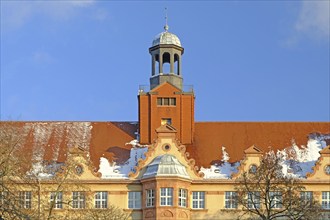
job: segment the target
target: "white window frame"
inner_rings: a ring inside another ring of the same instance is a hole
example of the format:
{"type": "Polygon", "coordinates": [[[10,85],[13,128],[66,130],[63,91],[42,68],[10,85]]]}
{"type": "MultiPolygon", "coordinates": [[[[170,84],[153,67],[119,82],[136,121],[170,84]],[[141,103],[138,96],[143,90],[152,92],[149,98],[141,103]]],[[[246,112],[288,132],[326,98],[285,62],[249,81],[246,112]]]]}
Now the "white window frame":
{"type": "Polygon", "coordinates": [[[178,199],[178,203],[179,207],[187,207],[187,189],[184,189],[180,188],[179,190],[178,199]]]}
{"type": "Polygon", "coordinates": [[[94,202],[94,207],[97,209],[104,209],[108,207],[108,192],[104,191],[97,191],[96,193],[95,191],[94,202]]]}
{"type": "Polygon", "coordinates": [[[138,191],[131,191],[133,192],[128,192],[128,208],[131,209],[141,209],[141,202],[142,192],[138,191]]]}
{"type": "Polygon", "coordinates": [[[278,209],[282,208],[282,201],[283,203],[282,193],[278,191],[273,191],[275,192],[271,192],[269,193],[270,201],[271,201],[270,204],[271,208],[278,209]]]}
{"type": "Polygon", "coordinates": [[[146,207],[154,207],[155,203],[155,190],[153,189],[147,189],[146,192],[146,207]]]}
{"type": "Polygon", "coordinates": [[[173,206],[173,188],[160,188],[160,206],[173,206]]]}
{"type": "Polygon", "coordinates": [[[20,193],[19,191],[19,195],[21,208],[26,209],[31,209],[32,207],[32,192],[30,191],[21,191],[20,193]]]}
{"type": "Polygon", "coordinates": [[[322,202],[321,200],[322,209],[324,209],[329,210],[330,208],[330,191],[322,191],[322,202]]]}
{"type": "Polygon", "coordinates": [[[62,209],[63,207],[63,193],[61,192],[51,192],[50,195],[50,203],[51,205],[54,201],[54,205],[53,208],[56,209],[62,209]]]}
{"type": "Polygon", "coordinates": [[[85,207],[85,192],[77,191],[73,191],[72,194],[72,208],[75,209],[84,209],[85,207]]]}
{"type": "Polygon", "coordinates": [[[248,200],[247,207],[250,209],[260,209],[260,192],[256,191],[252,192],[248,192],[247,197],[248,195],[248,199],[247,202],[248,200]]]}
{"type": "Polygon", "coordinates": [[[311,191],[303,191],[301,192],[300,193],[300,200],[303,206],[304,205],[311,205],[313,200],[313,192],[311,191]]]}
{"type": "Polygon", "coordinates": [[[192,194],[192,209],[205,209],[205,192],[203,191],[193,191],[192,194]]]}
{"type": "Polygon", "coordinates": [[[237,192],[233,191],[226,191],[225,194],[225,208],[228,209],[237,209],[238,205],[237,198],[236,199],[237,195],[237,192]]]}

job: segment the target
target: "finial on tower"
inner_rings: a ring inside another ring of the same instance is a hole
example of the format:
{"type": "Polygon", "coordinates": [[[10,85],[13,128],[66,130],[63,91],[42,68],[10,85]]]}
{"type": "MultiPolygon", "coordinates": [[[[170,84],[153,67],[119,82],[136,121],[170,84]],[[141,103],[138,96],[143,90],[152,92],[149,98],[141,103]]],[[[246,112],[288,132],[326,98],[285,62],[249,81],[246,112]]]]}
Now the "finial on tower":
{"type": "Polygon", "coordinates": [[[167,9],[167,7],[165,7],[165,24],[164,28],[166,32],[167,32],[169,28],[168,23],[167,9]]]}

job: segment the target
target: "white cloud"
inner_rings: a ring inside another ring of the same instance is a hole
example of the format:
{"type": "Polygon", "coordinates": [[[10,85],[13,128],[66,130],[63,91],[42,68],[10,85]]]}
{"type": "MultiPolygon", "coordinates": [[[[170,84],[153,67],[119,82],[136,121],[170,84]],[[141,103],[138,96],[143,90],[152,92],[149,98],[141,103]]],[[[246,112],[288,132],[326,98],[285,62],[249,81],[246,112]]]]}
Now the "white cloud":
{"type": "Polygon", "coordinates": [[[95,4],[95,0],[64,0],[62,1],[6,1],[2,2],[1,11],[1,24],[5,30],[9,30],[16,29],[22,26],[28,22],[36,16],[41,16],[45,18],[56,20],[66,20],[74,17],[81,9],[89,7],[95,4]]]}
{"type": "Polygon", "coordinates": [[[295,26],[295,30],[299,33],[305,34],[311,37],[318,38],[324,38],[329,39],[330,26],[329,22],[330,0],[315,0],[313,1],[303,1],[301,9],[297,20],[295,26]]]}

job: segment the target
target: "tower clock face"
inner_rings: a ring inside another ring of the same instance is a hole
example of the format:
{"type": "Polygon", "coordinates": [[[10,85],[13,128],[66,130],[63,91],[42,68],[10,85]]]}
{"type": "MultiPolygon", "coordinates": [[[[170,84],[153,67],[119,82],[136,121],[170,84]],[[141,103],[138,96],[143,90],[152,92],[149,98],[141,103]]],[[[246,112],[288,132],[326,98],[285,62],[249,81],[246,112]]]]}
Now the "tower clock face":
{"type": "Polygon", "coordinates": [[[326,165],[325,169],[325,173],[328,175],[330,175],[330,165],[326,165]]]}

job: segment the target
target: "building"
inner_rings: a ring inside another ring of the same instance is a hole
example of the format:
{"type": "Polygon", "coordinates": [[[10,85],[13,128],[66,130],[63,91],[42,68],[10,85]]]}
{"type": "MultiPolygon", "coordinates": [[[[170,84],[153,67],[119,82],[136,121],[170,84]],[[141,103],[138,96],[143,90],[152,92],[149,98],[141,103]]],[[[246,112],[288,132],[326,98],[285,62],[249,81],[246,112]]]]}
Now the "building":
{"type": "MultiPolygon", "coordinates": [[[[21,182],[20,197],[24,208],[28,211],[38,206],[39,217],[43,218],[49,210],[49,204],[53,202],[54,208],[52,212],[59,216],[77,216],[88,209],[101,210],[114,205],[134,219],[229,219],[240,209],[233,199],[235,178],[259,163],[261,155],[271,149],[283,153],[286,148],[302,156],[297,159],[298,167],[300,162],[302,169],[298,171],[290,171],[302,178],[307,191],[312,193],[313,197],[321,202],[325,213],[330,212],[330,123],[326,122],[194,122],[194,103],[195,97],[193,87],[184,87],[181,62],[184,50],[178,37],[168,31],[167,24],[164,31],[155,37],[149,50],[151,57],[150,87],[140,86],[138,100],[139,122],[1,122],[2,134],[9,134],[15,130],[20,132],[18,147],[30,163],[26,164],[26,172],[40,182],[37,189],[32,183],[21,182]],[[71,164],[74,171],[68,174],[65,184],[68,186],[59,191],[59,179],[52,180],[51,168],[60,163],[71,164]],[[309,143],[305,148],[297,147],[309,143]],[[305,161],[310,167],[302,166],[305,161]],[[44,201],[42,207],[39,201],[44,201]]],[[[5,195],[2,193],[0,204],[4,204],[5,195]]]]}

